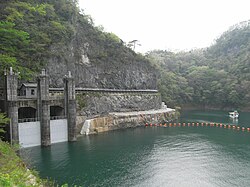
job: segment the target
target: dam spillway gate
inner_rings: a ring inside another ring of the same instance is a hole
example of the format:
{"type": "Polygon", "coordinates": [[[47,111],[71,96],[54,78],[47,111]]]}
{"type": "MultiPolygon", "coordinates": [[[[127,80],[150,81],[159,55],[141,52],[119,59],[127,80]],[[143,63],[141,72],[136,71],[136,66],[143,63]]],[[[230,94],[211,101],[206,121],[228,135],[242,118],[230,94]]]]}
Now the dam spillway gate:
{"type": "Polygon", "coordinates": [[[49,77],[43,69],[42,72],[37,78],[37,90],[31,89],[31,95],[25,96],[17,92],[18,82],[18,75],[11,70],[5,74],[3,97],[1,101],[1,110],[5,112],[10,120],[9,133],[11,142],[20,144],[23,147],[28,147],[40,145],[44,146],[48,146],[54,143],[66,141],[76,141],[76,110],[75,87],[76,86],[70,72],[69,75],[64,77],[64,92],[58,95],[51,94],[49,90],[49,77]]]}

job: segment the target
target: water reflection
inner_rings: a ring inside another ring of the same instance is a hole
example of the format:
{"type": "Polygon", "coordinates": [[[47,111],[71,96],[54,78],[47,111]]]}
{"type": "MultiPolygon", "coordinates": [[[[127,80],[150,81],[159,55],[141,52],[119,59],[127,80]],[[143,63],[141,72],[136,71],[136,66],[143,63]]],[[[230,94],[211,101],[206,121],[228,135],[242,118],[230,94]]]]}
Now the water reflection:
{"type": "Polygon", "coordinates": [[[238,119],[236,118],[231,118],[229,119],[233,122],[231,123],[234,124],[238,125],[238,119]]]}

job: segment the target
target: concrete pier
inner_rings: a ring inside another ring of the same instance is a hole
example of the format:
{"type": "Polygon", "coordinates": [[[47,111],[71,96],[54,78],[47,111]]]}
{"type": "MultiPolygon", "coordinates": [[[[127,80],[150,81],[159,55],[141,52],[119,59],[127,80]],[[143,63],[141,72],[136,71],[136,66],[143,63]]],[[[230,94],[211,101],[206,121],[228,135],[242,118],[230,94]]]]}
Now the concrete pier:
{"type": "Polygon", "coordinates": [[[50,128],[50,114],[49,95],[49,78],[44,69],[42,72],[38,77],[37,79],[38,83],[38,88],[37,92],[38,98],[38,107],[39,113],[38,111],[40,121],[41,129],[41,145],[43,146],[47,146],[51,145],[50,128]]]}
{"type": "Polygon", "coordinates": [[[77,134],[76,117],[76,100],[69,100],[68,103],[68,113],[67,117],[68,125],[68,141],[76,141],[77,139],[77,134]]]}
{"type": "Polygon", "coordinates": [[[64,89],[65,107],[65,113],[67,117],[68,125],[68,141],[76,141],[77,139],[77,135],[76,116],[76,106],[75,87],[75,83],[73,78],[72,77],[71,72],[69,72],[68,77],[67,75],[64,79],[64,89]]]}
{"type": "Polygon", "coordinates": [[[5,107],[8,107],[4,110],[6,110],[8,117],[10,120],[10,134],[12,142],[13,143],[19,143],[18,128],[18,115],[17,96],[17,90],[18,78],[18,74],[13,72],[12,68],[11,67],[9,72],[5,72],[5,94],[4,92],[5,98],[5,107]]]}
{"type": "Polygon", "coordinates": [[[8,117],[10,120],[10,132],[11,130],[10,134],[12,142],[13,143],[18,144],[19,142],[19,136],[18,119],[18,109],[17,102],[15,101],[9,101],[8,104],[8,117]]]}

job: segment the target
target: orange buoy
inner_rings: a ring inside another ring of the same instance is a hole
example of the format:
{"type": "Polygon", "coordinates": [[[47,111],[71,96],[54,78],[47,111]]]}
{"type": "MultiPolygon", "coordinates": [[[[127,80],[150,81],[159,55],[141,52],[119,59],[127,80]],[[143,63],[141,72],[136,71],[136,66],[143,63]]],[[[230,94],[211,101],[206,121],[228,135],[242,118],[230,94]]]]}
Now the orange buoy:
{"type": "Polygon", "coordinates": [[[190,123],[188,123],[188,128],[190,125],[190,123]]]}
{"type": "Polygon", "coordinates": [[[204,126],[204,123],[201,123],[201,126],[204,126]]]}
{"type": "Polygon", "coordinates": [[[162,126],[162,124],[159,125],[162,126]]]}
{"type": "Polygon", "coordinates": [[[150,128],[151,127],[154,125],[150,124],[150,128]]]}
{"type": "Polygon", "coordinates": [[[224,125],[220,124],[220,128],[221,127],[224,125]]]}
{"type": "Polygon", "coordinates": [[[174,127],[176,127],[176,123],[174,123],[174,127]]]}
{"type": "Polygon", "coordinates": [[[199,126],[199,123],[196,123],[196,126],[199,126]]]}
{"type": "Polygon", "coordinates": [[[165,122],[164,126],[167,127],[167,124],[165,122]]]}
{"type": "Polygon", "coordinates": [[[169,126],[170,127],[173,125],[170,123],[169,126]]]}
{"type": "Polygon", "coordinates": [[[208,123],[206,123],[206,126],[208,126],[208,123]]]}
{"type": "Polygon", "coordinates": [[[181,126],[181,123],[178,123],[178,126],[181,126]]]}
{"type": "Polygon", "coordinates": [[[192,126],[194,126],[194,123],[192,123],[192,126]]]}
{"type": "Polygon", "coordinates": [[[185,122],[184,124],[183,122],[183,126],[186,126],[185,122]]]}
{"type": "Polygon", "coordinates": [[[218,125],[220,124],[216,124],[216,127],[220,126],[218,125]]]}
{"type": "Polygon", "coordinates": [[[247,128],[247,131],[250,131],[250,128],[247,128]]]}
{"type": "Polygon", "coordinates": [[[230,123],[228,126],[229,130],[231,127],[230,123]]]}
{"type": "Polygon", "coordinates": [[[224,128],[228,127],[226,126],[228,125],[224,125],[224,128]]]}
{"type": "Polygon", "coordinates": [[[242,127],[242,131],[245,131],[245,127],[242,127]]]}
{"type": "Polygon", "coordinates": [[[148,125],[146,122],[145,126],[147,127],[148,125]]]}
{"type": "Polygon", "coordinates": [[[240,127],[238,125],[237,130],[240,130],[240,127]]]}
{"type": "Polygon", "coordinates": [[[236,127],[237,126],[233,125],[232,128],[235,129],[236,127]]]}

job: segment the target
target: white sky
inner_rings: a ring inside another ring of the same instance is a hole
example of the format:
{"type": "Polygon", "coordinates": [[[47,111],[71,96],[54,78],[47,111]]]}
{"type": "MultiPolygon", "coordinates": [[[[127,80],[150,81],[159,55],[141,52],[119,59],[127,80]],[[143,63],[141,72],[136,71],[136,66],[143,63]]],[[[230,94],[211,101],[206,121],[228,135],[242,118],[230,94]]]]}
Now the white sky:
{"type": "Polygon", "coordinates": [[[135,39],[140,41],[141,46],[136,46],[136,51],[144,53],[150,50],[159,49],[166,50],[187,50],[195,48],[199,48],[208,47],[211,43],[231,26],[242,21],[250,20],[250,0],[79,0],[79,6],[83,9],[85,14],[91,15],[96,26],[101,25],[103,26],[106,32],[112,32],[115,34],[125,42],[128,42],[135,39]]]}

